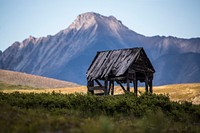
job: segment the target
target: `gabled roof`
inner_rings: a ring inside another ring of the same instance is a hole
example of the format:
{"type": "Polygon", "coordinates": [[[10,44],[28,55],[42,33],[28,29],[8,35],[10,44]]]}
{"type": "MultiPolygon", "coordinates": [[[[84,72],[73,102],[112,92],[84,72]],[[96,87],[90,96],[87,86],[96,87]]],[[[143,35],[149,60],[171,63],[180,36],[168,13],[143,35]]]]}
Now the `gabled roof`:
{"type": "Polygon", "coordinates": [[[145,54],[146,62],[148,62],[148,66],[150,70],[151,68],[154,73],[155,71],[151,63],[145,53],[143,49],[144,48],[130,48],[128,49],[123,49],[107,51],[103,51],[97,52],[97,53],[94,59],[87,72],[87,79],[89,80],[93,80],[98,78],[102,79],[103,78],[108,77],[109,74],[111,74],[114,76],[120,76],[124,74],[131,65],[138,57],[140,54],[140,52],[143,52],[145,54]]]}

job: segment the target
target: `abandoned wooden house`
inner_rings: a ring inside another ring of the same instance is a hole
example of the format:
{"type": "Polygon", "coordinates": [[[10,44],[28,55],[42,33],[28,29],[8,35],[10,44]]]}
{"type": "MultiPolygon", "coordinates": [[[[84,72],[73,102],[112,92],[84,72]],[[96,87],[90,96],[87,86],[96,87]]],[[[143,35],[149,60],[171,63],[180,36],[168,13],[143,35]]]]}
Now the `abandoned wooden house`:
{"type": "Polygon", "coordinates": [[[114,94],[114,85],[117,84],[122,88],[125,93],[130,92],[130,83],[133,83],[134,91],[134,92],[137,96],[138,88],[138,81],[146,83],[145,84],[145,88],[146,92],[153,92],[152,85],[153,75],[155,71],[152,65],[143,48],[130,48],[128,49],[124,49],[107,51],[103,51],[97,52],[97,53],[92,63],[88,69],[87,74],[87,82],[88,92],[91,92],[93,95],[95,90],[102,90],[104,95],[114,94]]]}

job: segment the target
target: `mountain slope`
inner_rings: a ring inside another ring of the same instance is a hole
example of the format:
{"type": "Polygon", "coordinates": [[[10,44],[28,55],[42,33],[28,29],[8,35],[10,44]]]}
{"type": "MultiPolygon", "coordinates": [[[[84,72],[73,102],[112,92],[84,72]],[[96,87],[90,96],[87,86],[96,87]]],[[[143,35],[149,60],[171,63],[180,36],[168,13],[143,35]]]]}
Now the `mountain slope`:
{"type": "Polygon", "coordinates": [[[157,70],[156,74],[155,81],[157,81],[157,84],[164,84],[183,83],[195,83],[200,82],[200,59],[200,54],[198,53],[185,53],[181,54],[167,54],[160,57],[156,60],[154,62],[155,69],[157,70]]]}
{"type": "MultiPolygon", "coordinates": [[[[76,19],[68,28],[63,30],[52,36],[43,37],[39,38],[35,38],[31,36],[27,39],[22,42],[16,42],[11,46],[5,50],[0,58],[0,68],[3,69],[12,70],[50,77],[64,80],[71,81],[81,84],[86,84],[86,78],[85,74],[89,66],[97,51],[115,49],[134,47],[144,47],[145,50],[156,68],[158,68],[159,74],[160,75],[155,74],[155,84],[160,85],[160,84],[177,83],[177,81],[173,79],[169,79],[165,78],[164,74],[160,74],[165,72],[160,70],[163,63],[160,58],[164,56],[180,54],[191,52],[196,53],[200,53],[200,38],[187,39],[183,39],[172,37],[162,37],[158,36],[150,37],[146,37],[131,30],[124,26],[121,21],[112,16],[107,17],[93,12],[90,12],[79,15],[76,19]],[[162,83],[160,80],[159,76],[162,75],[162,83]]],[[[185,73],[189,73],[193,71],[192,69],[186,67],[185,73]]],[[[179,81],[190,82],[194,79],[191,75],[191,80],[181,80],[179,81]]],[[[196,81],[200,83],[200,79],[196,81]]],[[[186,79],[183,76],[182,79],[186,79]]],[[[193,59],[190,60],[193,62],[193,59]]]]}
{"type": "Polygon", "coordinates": [[[58,80],[44,77],[32,75],[18,72],[11,71],[5,70],[0,70],[0,82],[6,83],[9,84],[20,85],[24,86],[24,85],[32,87],[41,88],[53,88],[70,87],[76,87],[80,86],[74,83],[58,80]]]}

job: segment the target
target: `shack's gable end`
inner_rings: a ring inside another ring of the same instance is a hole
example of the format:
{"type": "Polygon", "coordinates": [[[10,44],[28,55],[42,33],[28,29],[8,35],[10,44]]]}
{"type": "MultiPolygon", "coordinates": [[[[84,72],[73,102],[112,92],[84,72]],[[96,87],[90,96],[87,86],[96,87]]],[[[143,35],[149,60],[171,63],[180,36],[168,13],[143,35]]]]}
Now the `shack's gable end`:
{"type": "Polygon", "coordinates": [[[155,71],[151,63],[144,50],[142,49],[141,49],[138,55],[137,56],[137,57],[134,62],[133,62],[129,68],[131,70],[133,70],[137,72],[143,72],[154,73],[155,71]]]}
{"type": "Polygon", "coordinates": [[[117,50],[105,51],[97,52],[97,54],[94,59],[87,72],[87,77],[88,81],[90,81],[96,79],[104,79],[110,75],[118,77],[116,76],[119,76],[124,75],[126,72],[131,66],[134,67],[134,62],[139,65],[138,61],[142,59],[144,61],[143,66],[145,66],[140,69],[147,69],[146,67],[154,72],[154,69],[145,53],[143,49],[144,48],[132,48],[128,49],[123,49],[117,50]],[[141,58],[140,56],[141,54],[141,58]]]}

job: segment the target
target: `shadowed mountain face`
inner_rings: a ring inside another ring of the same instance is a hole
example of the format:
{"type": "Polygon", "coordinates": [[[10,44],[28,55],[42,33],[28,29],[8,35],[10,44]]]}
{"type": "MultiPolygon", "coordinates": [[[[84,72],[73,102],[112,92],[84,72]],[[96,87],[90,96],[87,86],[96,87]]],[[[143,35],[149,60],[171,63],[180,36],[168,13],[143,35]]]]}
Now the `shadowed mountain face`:
{"type": "Polygon", "coordinates": [[[200,47],[200,38],[184,39],[173,37],[159,37],[161,36],[146,37],[129,29],[113,16],[106,17],[99,14],[90,12],[79,15],[73,23],[68,28],[63,30],[52,36],[37,38],[31,36],[22,42],[16,42],[4,51],[0,57],[0,68],[3,69],[18,71],[64,80],[70,81],[81,84],[86,84],[86,72],[97,51],[136,47],[144,47],[145,51],[152,62],[156,70],[154,84],[159,85],[173,83],[200,82],[200,78],[198,78],[200,71],[200,63],[199,59],[200,47]]]}
{"type": "Polygon", "coordinates": [[[157,70],[155,78],[156,83],[160,85],[164,84],[183,83],[191,83],[200,82],[200,59],[200,54],[196,53],[184,53],[182,54],[167,54],[160,57],[153,62],[154,65],[156,70],[157,70]]]}
{"type": "Polygon", "coordinates": [[[2,54],[2,53],[1,49],[0,52],[0,58],[2,54]]]}

